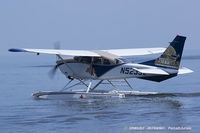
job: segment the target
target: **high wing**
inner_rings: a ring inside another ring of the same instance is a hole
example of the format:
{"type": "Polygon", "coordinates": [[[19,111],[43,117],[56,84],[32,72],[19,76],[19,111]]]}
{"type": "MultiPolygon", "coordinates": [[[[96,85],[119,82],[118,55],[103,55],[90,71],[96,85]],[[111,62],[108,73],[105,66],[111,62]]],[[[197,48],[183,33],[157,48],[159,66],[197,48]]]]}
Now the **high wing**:
{"type": "Polygon", "coordinates": [[[11,52],[26,52],[42,54],[49,54],[58,55],[75,56],[88,56],[93,57],[108,56],[112,55],[116,57],[134,56],[145,55],[161,53],[166,49],[164,48],[145,48],[127,49],[120,49],[102,50],[65,50],[47,49],[33,49],[17,48],[13,48],[8,50],[11,52]]]}
{"type": "Polygon", "coordinates": [[[8,50],[11,52],[27,52],[31,53],[46,54],[60,55],[73,56],[89,56],[96,57],[100,57],[100,55],[94,52],[85,50],[64,50],[48,49],[22,49],[24,48],[20,49],[13,48],[8,50]]]}
{"type": "Polygon", "coordinates": [[[122,57],[129,56],[135,56],[144,55],[155,54],[162,53],[164,52],[166,48],[162,48],[161,47],[157,48],[142,48],[126,49],[117,49],[105,50],[101,50],[107,52],[108,52],[108,53],[122,57]]]}

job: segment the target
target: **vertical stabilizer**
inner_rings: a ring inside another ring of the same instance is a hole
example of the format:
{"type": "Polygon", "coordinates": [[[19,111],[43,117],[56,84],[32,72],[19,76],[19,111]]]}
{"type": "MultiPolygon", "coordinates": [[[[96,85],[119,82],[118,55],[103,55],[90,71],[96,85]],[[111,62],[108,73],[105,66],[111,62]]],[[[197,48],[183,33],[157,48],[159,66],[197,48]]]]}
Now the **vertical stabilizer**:
{"type": "Polygon", "coordinates": [[[170,68],[178,70],[180,65],[182,55],[185,41],[186,39],[186,37],[177,35],[173,41],[171,42],[170,43],[170,44],[161,56],[154,60],[149,61],[141,63],[144,64],[150,65],[163,67],[170,68]]]}

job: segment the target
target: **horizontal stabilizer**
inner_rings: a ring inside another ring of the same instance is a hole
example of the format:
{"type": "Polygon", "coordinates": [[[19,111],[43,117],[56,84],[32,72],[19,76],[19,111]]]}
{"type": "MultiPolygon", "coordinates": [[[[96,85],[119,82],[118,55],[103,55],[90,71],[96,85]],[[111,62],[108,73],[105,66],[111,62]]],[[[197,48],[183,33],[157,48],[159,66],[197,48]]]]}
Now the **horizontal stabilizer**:
{"type": "Polygon", "coordinates": [[[161,69],[157,68],[149,68],[141,69],[133,68],[136,70],[142,73],[147,74],[161,75],[168,75],[170,74],[161,69]]]}
{"type": "Polygon", "coordinates": [[[190,69],[185,67],[181,67],[183,68],[179,68],[178,73],[179,74],[186,74],[194,72],[190,69]]]}

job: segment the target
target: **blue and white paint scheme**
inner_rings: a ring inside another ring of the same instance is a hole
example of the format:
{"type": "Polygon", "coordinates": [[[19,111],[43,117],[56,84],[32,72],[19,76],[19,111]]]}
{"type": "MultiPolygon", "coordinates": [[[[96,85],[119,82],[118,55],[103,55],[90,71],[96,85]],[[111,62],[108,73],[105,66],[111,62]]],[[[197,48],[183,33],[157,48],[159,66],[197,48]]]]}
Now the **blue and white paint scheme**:
{"type": "Polygon", "coordinates": [[[185,74],[193,72],[193,71],[185,67],[180,67],[180,64],[186,37],[177,35],[167,48],[147,48],[125,49],[98,50],[71,50],[49,49],[30,49],[22,48],[18,49],[14,48],[8,50],[11,52],[22,52],[37,53],[37,55],[42,54],[48,54],[57,55],[58,59],[54,68],[55,71],[58,67],[62,73],[71,81],[75,79],[79,80],[79,81],[84,83],[85,80],[90,80],[89,84],[85,84],[87,87],[87,93],[93,90],[100,84],[105,80],[109,81],[111,83],[112,80],[121,79],[125,80],[129,84],[126,79],[131,78],[138,78],[153,81],[160,82],[176,76],[180,74],[185,74]],[[160,57],[153,60],[148,61],[139,63],[134,63],[125,61],[125,57],[130,57],[144,55],[157,54],[160,53],[160,57]],[[92,80],[100,80],[96,85],[92,87],[92,80]]]}

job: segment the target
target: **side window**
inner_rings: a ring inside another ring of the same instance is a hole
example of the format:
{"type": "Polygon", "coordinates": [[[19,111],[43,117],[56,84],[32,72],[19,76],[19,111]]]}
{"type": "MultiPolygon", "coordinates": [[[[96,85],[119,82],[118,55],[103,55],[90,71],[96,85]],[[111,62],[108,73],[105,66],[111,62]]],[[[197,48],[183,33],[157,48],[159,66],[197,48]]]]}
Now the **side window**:
{"type": "Polygon", "coordinates": [[[90,64],[91,62],[91,57],[82,57],[80,61],[82,63],[90,64]]]}
{"type": "Polygon", "coordinates": [[[121,59],[115,59],[116,63],[117,64],[121,64],[125,62],[121,59]]]}
{"type": "Polygon", "coordinates": [[[90,64],[92,60],[92,58],[90,57],[75,57],[74,60],[78,62],[83,63],[90,64]]]}
{"type": "Polygon", "coordinates": [[[103,59],[103,64],[108,65],[110,65],[111,64],[109,60],[107,59],[103,59]]]}
{"type": "Polygon", "coordinates": [[[75,56],[74,59],[76,62],[80,62],[80,57],[75,56]]]}
{"type": "Polygon", "coordinates": [[[93,58],[93,64],[102,64],[102,58],[96,57],[98,58],[93,58]]]}

